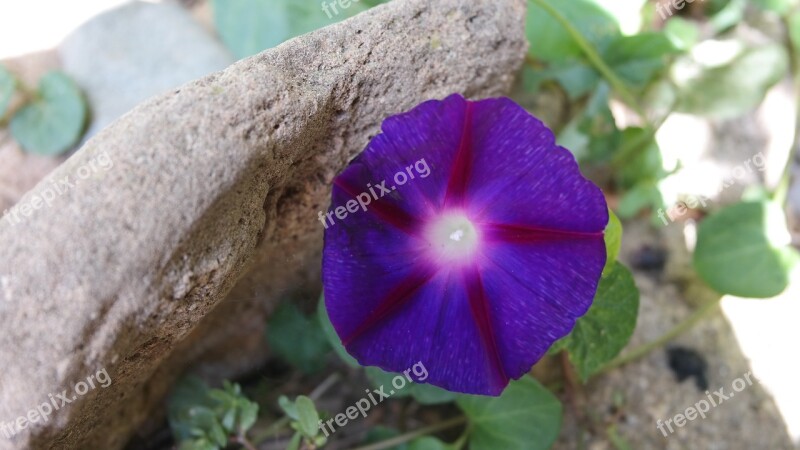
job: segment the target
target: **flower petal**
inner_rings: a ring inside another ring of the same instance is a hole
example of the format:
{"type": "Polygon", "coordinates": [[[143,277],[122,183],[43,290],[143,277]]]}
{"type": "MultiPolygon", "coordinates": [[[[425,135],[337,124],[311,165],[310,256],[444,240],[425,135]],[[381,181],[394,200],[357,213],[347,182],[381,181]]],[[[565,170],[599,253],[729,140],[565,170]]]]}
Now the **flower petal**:
{"type": "Polygon", "coordinates": [[[425,102],[409,112],[389,118],[364,152],[334,181],[332,211],[339,213],[326,225],[323,270],[326,304],[332,323],[348,351],[363,365],[375,365],[392,372],[401,372],[421,361],[428,368],[429,378],[423,381],[458,392],[499,395],[510,379],[524,375],[554,341],[567,334],[592,301],[606,257],[602,234],[609,216],[602,192],[580,174],[576,161],[568,151],[556,145],[552,132],[508,98],[469,102],[456,94],[442,101],[425,102]],[[423,175],[419,161],[428,169],[423,175]]]}
{"type": "Polygon", "coordinates": [[[576,319],[585,314],[592,302],[605,261],[605,245],[602,237],[528,243],[497,244],[490,247],[481,263],[481,272],[486,295],[492,306],[490,311],[497,336],[497,344],[506,372],[510,378],[516,379],[528,372],[533,364],[540,359],[554,342],[569,333],[574,326],[576,319]]]}

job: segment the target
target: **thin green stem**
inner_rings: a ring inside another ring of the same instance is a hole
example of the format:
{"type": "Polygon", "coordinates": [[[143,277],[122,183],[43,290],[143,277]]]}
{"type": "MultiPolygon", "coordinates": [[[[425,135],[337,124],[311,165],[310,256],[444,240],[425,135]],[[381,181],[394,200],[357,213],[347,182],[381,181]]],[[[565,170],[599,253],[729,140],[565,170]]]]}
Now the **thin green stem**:
{"type": "Polygon", "coordinates": [[[278,434],[289,424],[291,420],[288,416],[284,416],[275,422],[262,432],[253,438],[252,442],[258,445],[262,443],[268,439],[278,434]]]}
{"type": "Polygon", "coordinates": [[[321,383],[309,394],[309,399],[316,400],[320,397],[341,378],[338,372],[335,372],[330,375],[321,383]]]}
{"type": "Polygon", "coordinates": [[[614,90],[622,99],[627,104],[636,112],[645,123],[647,123],[647,117],[644,111],[638,103],[635,97],[628,89],[625,84],[607,64],[603,60],[599,54],[580,32],[556,9],[551,6],[547,0],[529,0],[539,6],[547,12],[558,22],[563,26],[585,54],[587,58],[597,71],[607,80],[614,90]]]}
{"type": "Polygon", "coordinates": [[[416,438],[454,427],[461,425],[467,422],[466,417],[460,416],[439,423],[397,436],[393,438],[376,443],[356,448],[355,450],[384,450],[404,443],[412,440],[416,438]]]}
{"type": "Polygon", "coordinates": [[[461,450],[466,444],[472,430],[472,425],[470,422],[460,437],[454,442],[449,446],[453,450],[461,450]]]}
{"type": "Polygon", "coordinates": [[[627,353],[613,360],[604,366],[598,373],[604,373],[638,359],[661,347],[694,326],[695,324],[717,308],[722,297],[720,296],[714,300],[710,301],[699,307],[691,314],[672,328],[666,333],[655,340],[642,345],[627,353]]]}

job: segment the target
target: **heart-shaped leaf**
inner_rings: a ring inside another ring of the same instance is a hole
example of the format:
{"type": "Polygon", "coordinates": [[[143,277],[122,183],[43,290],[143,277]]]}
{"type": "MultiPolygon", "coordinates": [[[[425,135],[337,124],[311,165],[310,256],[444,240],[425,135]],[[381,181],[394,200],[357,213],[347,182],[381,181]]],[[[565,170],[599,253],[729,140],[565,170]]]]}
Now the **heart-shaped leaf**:
{"type": "Polygon", "coordinates": [[[639,303],[639,292],[629,271],[621,264],[617,262],[609,272],[602,277],[593,303],[587,314],[580,318],[570,334],[558,342],[558,348],[566,349],[582,380],[586,380],[606,363],[616,356],[628,342],[635,328],[639,303]]]}
{"type": "Polygon", "coordinates": [[[524,377],[519,380],[511,382],[500,397],[489,397],[469,395],[460,395],[457,402],[468,418],[472,427],[469,448],[473,450],[548,450],[557,437],[561,426],[562,406],[558,399],[549,391],[531,377],[524,377]]]}
{"type": "Polygon", "coordinates": [[[54,71],[43,76],[39,83],[36,98],[17,112],[12,119],[10,125],[10,131],[14,137],[26,151],[40,155],[51,156],[60,154],[74,146],[82,135],[87,115],[87,107],[81,92],[71,79],[61,72],[54,71]]]}
{"type": "Polygon", "coordinates": [[[780,294],[788,285],[790,273],[800,259],[797,251],[789,246],[790,236],[786,226],[786,218],[780,206],[765,201],[739,203],[725,208],[708,217],[700,224],[694,256],[694,266],[701,278],[720,293],[753,298],[768,298],[780,294]]]}

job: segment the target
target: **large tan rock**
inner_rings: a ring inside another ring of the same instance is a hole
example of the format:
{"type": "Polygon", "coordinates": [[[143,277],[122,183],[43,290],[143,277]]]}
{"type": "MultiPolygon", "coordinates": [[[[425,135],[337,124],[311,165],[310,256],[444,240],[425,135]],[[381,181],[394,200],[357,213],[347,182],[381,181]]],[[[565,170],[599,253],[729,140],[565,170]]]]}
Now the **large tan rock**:
{"type": "Polygon", "coordinates": [[[7,440],[0,428],[0,448],[120,449],[132,432],[160,402],[171,384],[183,369],[204,360],[206,373],[229,375],[259,362],[265,315],[283,292],[317,283],[322,235],[316,212],[327,207],[330,180],[378,131],[382,119],[425,100],[458,92],[477,98],[504,94],[525,55],[524,0],[396,0],[347,21],[304,36],[142,104],[100,133],[24,197],[0,223],[0,422],[9,423],[50,401],[61,408],[7,440]],[[66,388],[67,405],[56,399],[66,388]]]}

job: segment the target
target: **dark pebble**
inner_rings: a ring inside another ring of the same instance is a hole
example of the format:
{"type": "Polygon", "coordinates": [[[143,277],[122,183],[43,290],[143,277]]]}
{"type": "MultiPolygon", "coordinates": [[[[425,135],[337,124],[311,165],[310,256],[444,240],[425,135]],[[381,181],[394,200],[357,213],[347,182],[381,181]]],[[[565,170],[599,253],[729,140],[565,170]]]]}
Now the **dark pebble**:
{"type": "Polygon", "coordinates": [[[708,389],[708,384],[706,372],[707,368],[707,364],[704,358],[696,351],[692,349],[684,347],[674,347],[667,349],[668,363],[679,383],[689,378],[695,378],[695,382],[699,390],[704,391],[708,389]]]}

